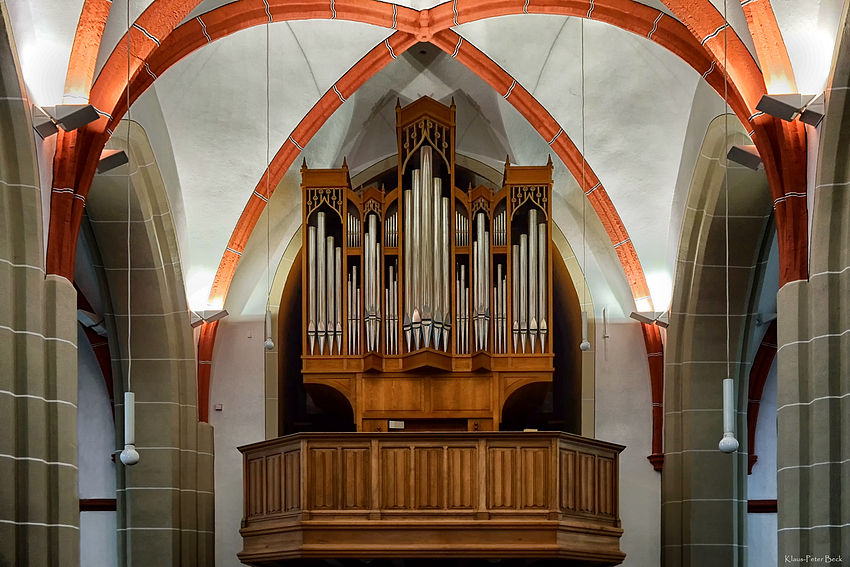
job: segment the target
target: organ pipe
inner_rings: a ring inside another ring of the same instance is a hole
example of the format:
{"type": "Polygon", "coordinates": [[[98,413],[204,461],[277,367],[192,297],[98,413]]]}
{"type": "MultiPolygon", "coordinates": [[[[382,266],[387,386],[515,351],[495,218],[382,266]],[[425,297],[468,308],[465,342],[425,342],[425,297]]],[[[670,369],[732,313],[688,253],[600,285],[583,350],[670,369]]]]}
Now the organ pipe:
{"type": "Polygon", "coordinates": [[[308,328],[309,354],[314,354],[316,338],[316,291],[317,287],[316,260],[316,226],[308,226],[308,328]]]}
{"type": "Polygon", "coordinates": [[[325,336],[325,327],[326,323],[325,319],[326,297],[325,292],[326,286],[325,281],[325,229],[325,213],[320,211],[317,215],[317,227],[315,248],[316,252],[316,259],[317,281],[316,285],[317,295],[317,331],[319,346],[319,354],[324,354],[325,336]]]}

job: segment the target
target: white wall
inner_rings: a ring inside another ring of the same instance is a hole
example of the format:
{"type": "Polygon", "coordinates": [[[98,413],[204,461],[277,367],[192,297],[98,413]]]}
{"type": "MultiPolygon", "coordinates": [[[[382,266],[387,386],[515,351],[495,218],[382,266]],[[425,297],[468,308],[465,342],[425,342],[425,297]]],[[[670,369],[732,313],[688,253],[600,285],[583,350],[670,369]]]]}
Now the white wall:
{"type": "MultiPolygon", "coordinates": [[[[621,550],[627,554],[623,567],[652,567],[660,564],[661,473],[656,472],[646,457],[651,454],[652,406],[649,371],[644,341],[639,322],[629,320],[613,320],[608,323],[609,339],[602,339],[602,324],[596,324],[596,438],[627,446],[620,456],[620,515],[624,532],[620,544],[621,550]]],[[[595,305],[600,311],[603,306],[595,305]]]]}
{"type": "MultiPolygon", "coordinates": [[[[77,429],[78,439],[79,495],[80,499],[116,497],[115,466],[112,457],[114,451],[115,431],[113,416],[104,379],[92,348],[81,327],[78,328],[78,408],[77,429]]],[[[117,549],[116,512],[92,512],[80,513],[80,565],[104,567],[117,566],[117,549]]]]}
{"type": "Polygon", "coordinates": [[[237,450],[239,446],[264,440],[264,422],[265,418],[263,348],[264,320],[232,322],[225,319],[219,324],[212,366],[210,401],[212,408],[220,402],[223,407],[222,411],[210,410],[210,422],[215,432],[215,463],[216,567],[242,567],[236,556],[242,548],[242,539],[239,533],[243,512],[243,489],[241,453],[237,450]]]}
{"type": "MultiPolygon", "coordinates": [[[[748,477],[748,499],[752,500],[756,499],[769,500],[777,498],[777,367],[775,358],[768,375],[760,405],[756,433],[756,442],[755,449],[758,459],[753,468],[753,474],[748,477]]],[[[748,515],[748,557],[749,567],[772,567],[778,565],[777,514],[758,513],[748,515]]]]}

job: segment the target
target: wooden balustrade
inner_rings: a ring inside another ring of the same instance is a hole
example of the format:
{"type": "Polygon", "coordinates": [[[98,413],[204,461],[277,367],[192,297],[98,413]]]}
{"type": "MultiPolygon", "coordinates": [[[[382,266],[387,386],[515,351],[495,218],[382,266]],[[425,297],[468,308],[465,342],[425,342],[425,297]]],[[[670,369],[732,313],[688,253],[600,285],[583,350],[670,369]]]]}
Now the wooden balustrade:
{"type": "Polygon", "coordinates": [[[626,557],[618,547],[622,532],[618,515],[618,456],[622,446],[557,432],[417,433],[392,433],[298,434],[241,447],[244,461],[244,516],[241,532],[245,546],[238,558],[251,565],[278,565],[297,558],[509,557],[570,559],[582,565],[617,565],[626,557]]]}

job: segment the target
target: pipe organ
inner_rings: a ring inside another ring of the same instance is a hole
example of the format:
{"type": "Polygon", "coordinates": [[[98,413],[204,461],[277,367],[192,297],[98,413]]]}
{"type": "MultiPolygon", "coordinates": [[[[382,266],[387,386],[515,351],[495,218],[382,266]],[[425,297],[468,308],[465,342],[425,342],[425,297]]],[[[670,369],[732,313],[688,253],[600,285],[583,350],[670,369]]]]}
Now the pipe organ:
{"type": "Polygon", "coordinates": [[[403,108],[397,107],[398,164],[395,187],[387,189],[388,182],[353,189],[345,161],[341,169],[311,169],[302,165],[303,221],[306,231],[302,293],[304,319],[303,376],[306,385],[323,383],[343,393],[353,405],[358,430],[381,430],[389,419],[463,419],[483,429],[498,429],[502,406],[513,384],[552,381],[553,359],[548,333],[552,319],[551,218],[552,166],[515,166],[506,162],[502,187],[479,186],[462,189],[456,186],[454,105],[447,107],[426,97],[403,108]],[[451,398],[469,389],[476,401],[466,407],[451,398]]]}

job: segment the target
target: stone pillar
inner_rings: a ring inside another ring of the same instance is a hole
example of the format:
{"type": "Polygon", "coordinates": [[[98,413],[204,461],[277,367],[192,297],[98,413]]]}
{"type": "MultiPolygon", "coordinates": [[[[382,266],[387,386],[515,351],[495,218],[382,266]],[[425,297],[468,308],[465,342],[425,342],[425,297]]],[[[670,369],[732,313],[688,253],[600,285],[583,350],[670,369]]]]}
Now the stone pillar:
{"type": "Polygon", "coordinates": [[[747,137],[735,117],[729,117],[728,136],[723,115],[710,124],[697,164],[689,193],[677,258],[675,285],[668,334],[665,380],[665,459],[662,474],[662,565],[669,567],[706,567],[744,565],[746,558],[746,443],[745,416],[747,381],[754,323],[752,303],[757,296],[757,274],[760,257],[766,257],[765,243],[772,206],[764,174],[729,165],[729,308],[730,356],[729,377],[736,378],[739,451],[733,454],[722,454],[717,447],[723,432],[722,380],[727,377],[726,308],[726,231],[724,183],[727,145],[747,143],[747,137]]]}
{"type": "Polygon", "coordinates": [[[33,129],[5,5],[0,1],[0,298],[0,456],[0,565],[52,567],[79,565],[79,508],[77,482],[76,400],[77,396],[77,350],[76,293],[68,279],[44,274],[42,231],[42,205],[33,129]]]}
{"type": "MultiPolygon", "coordinates": [[[[132,122],[129,155],[133,174],[130,188],[130,293],[128,297],[128,188],[126,167],[95,178],[85,211],[100,255],[101,288],[108,290],[106,320],[112,352],[116,415],[116,450],[123,448],[123,392],[130,388],[136,395],[136,446],[142,460],[132,468],[119,464],[117,470],[119,564],[130,567],[191,565],[196,566],[214,565],[213,428],[198,421],[196,362],[176,236],[165,189],[146,135],[140,126],[132,122]]],[[[109,147],[127,149],[127,121],[116,130],[109,147]]]]}
{"type": "Polygon", "coordinates": [[[820,127],[820,144],[812,221],[809,280],[787,283],[778,292],[778,440],[777,470],[779,562],[810,555],[825,563],[827,556],[850,563],[850,160],[850,38],[849,5],[845,3],[829,88],[826,92],[826,115],[820,127]]]}

